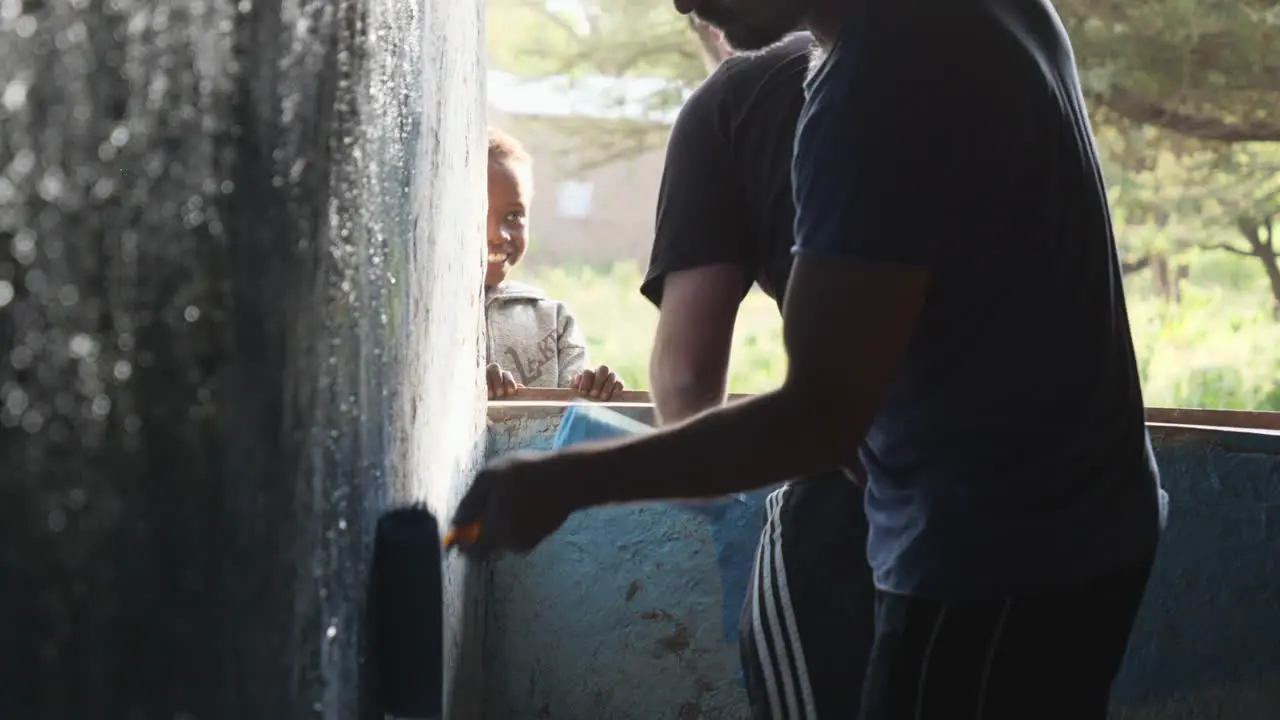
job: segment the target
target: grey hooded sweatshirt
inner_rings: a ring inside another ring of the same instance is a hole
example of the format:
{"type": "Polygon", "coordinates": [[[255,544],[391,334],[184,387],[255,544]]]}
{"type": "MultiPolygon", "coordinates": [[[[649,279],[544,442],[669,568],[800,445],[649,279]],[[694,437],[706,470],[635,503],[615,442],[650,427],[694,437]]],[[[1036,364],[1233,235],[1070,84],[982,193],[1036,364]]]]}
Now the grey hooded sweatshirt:
{"type": "Polygon", "coordinates": [[[588,356],[584,339],[575,319],[563,302],[550,299],[538,288],[521,283],[506,282],[499,286],[485,289],[485,311],[487,331],[487,363],[496,363],[513,374],[517,382],[527,387],[546,388],[568,388],[573,378],[588,367],[588,356]]]}

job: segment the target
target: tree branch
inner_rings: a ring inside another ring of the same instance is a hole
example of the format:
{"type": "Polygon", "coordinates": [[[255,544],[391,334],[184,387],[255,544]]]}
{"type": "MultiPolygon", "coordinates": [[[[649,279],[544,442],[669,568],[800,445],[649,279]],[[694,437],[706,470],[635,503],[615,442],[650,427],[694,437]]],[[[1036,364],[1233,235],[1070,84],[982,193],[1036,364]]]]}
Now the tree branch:
{"type": "Polygon", "coordinates": [[[1151,260],[1150,256],[1143,256],[1135,259],[1127,259],[1122,261],[1122,274],[1126,275],[1137,272],[1149,267],[1151,260]]]}
{"type": "Polygon", "coordinates": [[[1145,100],[1123,89],[1114,88],[1104,93],[1092,93],[1094,100],[1118,115],[1132,122],[1156,126],[1178,134],[1202,140],[1232,143],[1241,142],[1280,142],[1280,123],[1267,121],[1245,122],[1229,122],[1218,118],[1191,114],[1167,108],[1159,103],[1145,100]]]}
{"type": "Polygon", "coordinates": [[[1250,257],[1255,257],[1256,253],[1251,250],[1241,249],[1226,243],[1216,243],[1205,246],[1207,249],[1220,250],[1241,256],[1250,257]]]}

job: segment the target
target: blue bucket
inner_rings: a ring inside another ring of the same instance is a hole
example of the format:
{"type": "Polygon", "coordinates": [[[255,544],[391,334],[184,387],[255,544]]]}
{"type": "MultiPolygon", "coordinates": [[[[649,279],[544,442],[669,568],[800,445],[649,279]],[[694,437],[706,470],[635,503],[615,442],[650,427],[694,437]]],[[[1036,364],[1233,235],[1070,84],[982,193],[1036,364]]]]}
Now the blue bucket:
{"type": "Polygon", "coordinates": [[[603,406],[582,404],[570,406],[565,412],[553,444],[553,451],[581,443],[646,433],[653,429],[649,426],[603,406]]]}

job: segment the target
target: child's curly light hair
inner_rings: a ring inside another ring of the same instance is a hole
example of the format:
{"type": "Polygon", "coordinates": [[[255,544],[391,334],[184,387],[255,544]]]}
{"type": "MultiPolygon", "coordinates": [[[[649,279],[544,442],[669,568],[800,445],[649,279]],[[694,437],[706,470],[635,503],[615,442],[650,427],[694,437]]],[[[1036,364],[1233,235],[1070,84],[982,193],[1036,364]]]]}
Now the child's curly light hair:
{"type": "Polygon", "coordinates": [[[520,141],[508,133],[491,125],[488,129],[488,162],[506,162],[514,164],[532,165],[532,157],[526,150],[520,141]]]}

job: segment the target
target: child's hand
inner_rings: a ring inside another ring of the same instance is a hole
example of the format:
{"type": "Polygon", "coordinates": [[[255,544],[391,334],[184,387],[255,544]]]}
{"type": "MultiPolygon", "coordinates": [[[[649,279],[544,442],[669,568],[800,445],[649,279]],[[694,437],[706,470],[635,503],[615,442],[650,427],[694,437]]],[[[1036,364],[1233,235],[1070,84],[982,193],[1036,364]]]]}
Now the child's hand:
{"type": "Polygon", "coordinates": [[[504,370],[496,363],[491,363],[486,368],[486,378],[489,400],[513,396],[524,386],[517,383],[512,373],[504,370]]]}
{"type": "Polygon", "coordinates": [[[623,390],[623,384],[611,370],[605,364],[594,370],[587,370],[578,374],[572,381],[572,388],[584,397],[600,401],[608,401],[623,390]]]}

